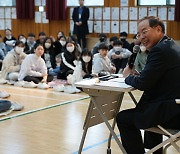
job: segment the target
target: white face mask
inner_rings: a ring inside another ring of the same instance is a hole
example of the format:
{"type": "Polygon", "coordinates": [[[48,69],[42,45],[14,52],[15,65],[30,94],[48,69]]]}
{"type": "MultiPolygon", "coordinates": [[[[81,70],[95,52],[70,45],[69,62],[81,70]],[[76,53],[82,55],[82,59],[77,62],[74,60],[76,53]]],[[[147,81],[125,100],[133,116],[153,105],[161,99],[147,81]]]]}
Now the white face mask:
{"type": "Polygon", "coordinates": [[[116,51],[120,51],[122,47],[118,46],[115,46],[114,49],[116,51]]]}
{"type": "Polygon", "coordinates": [[[62,46],[64,46],[66,43],[66,41],[63,41],[61,40],[59,41],[62,46]]]}
{"type": "Polygon", "coordinates": [[[75,47],[73,46],[69,46],[71,47],[66,47],[67,51],[69,51],[71,54],[73,52],[75,47]]]}
{"type": "Polygon", "coordinates": [[[15,52],[18,54],[22,54],[24,50],[24,48],[16,46],[15,48],[15,52]]]}
{"type": "Polygon", "coordinates": [[[84,62],[88,63],[89,61],[90,63],[91,57],[89,56],[83,56],[82,58],[84,62]]]}
{"type": "Polygon", "coordinates": [[[51,47],[51,44],[49,43],[45,43],[45,48],[47,48],[47,49],[51,47]]]}
{"type": "Polygon", "coordinates": [[[25,44],[26,43],[26,39],[24,38],[19,40],[25,44]]]}
{"type": "Polygon", "coordinates": [[[146,47],[144,46],[140,46],[140,50],[143,52],[147,51],[146,50],[146,47]]]}

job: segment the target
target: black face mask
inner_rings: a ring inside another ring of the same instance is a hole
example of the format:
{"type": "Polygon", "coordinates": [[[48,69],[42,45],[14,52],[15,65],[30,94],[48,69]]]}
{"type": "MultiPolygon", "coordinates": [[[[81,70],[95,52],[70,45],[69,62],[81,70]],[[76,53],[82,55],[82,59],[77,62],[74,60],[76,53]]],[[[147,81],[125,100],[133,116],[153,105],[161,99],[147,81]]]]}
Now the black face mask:
{"type": "Polygon", "coordinates": [[[124,38],[122,38],[121,41],[124,42],[127,40],[124,38]]]}
{"type": "Polygon", "coordinates": [[[99,39],[101,43],[102,42],[105,42],[105,38],[103,37],[99,39]]]}

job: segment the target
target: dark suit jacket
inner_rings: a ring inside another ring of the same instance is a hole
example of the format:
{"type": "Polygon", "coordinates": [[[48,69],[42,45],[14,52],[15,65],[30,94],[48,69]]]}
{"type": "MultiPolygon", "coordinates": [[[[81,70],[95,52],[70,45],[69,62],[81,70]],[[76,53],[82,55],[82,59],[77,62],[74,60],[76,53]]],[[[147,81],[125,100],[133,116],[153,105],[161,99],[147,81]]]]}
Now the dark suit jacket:
{"type": "Polygon", "coordinates": [[[78,33],[78,29],[79,29],[86,34],[90,33],[89,32],[88,28],[88,24],[87,22],[89,18],[89,8],[84,6],[83,9],[81,17],[81,19],[79,19],[79,13],[78,11],[79,7],[75,7],[73,11],[72,18],[74,22],[74,30],[73,33],[76,34],[78,33]],[[75,23],[78,22],[81,21],[82,23],[82,25],[81,26],[77,26],[75,23]]]}
{"type": "Polygon", "coordinates": [[[154,126],[158,124],[162,124],[166,122],[175,116],[180,115],[180,105],[176,105],[175,99],[180,98],[180,81],[179,83],[180,77],[180,47],[171,39],[166,36],[164,36],[162,40],[150,50],[149,54],[147,58],[147,63],[145,67],[140,76],[136,76],[130,75],[125,80],[126,83],[140,90],[144,91],[144,92],[138,104],[135,109],[134,113],[134,117],[135,123],[138,128],[148,128],[154,126]]]}

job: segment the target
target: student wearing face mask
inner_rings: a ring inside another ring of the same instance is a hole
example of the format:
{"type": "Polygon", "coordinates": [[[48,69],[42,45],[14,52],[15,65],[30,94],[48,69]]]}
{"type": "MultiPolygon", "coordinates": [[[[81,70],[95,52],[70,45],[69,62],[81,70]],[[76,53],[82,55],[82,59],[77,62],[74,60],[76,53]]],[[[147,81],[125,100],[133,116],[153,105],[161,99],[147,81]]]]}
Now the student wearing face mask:
{"type": "Polygon", "coordinates": [[[24,43],[25,45],[26,41],[26,37],[22,34],[21,33],[18,37],[18,40],[24,43]]]}
{"type": "Polygon", "coordinates": [[[113,48],[109,51],[108,56],[108,57],[115,66],[116,68],[116,73],[119,73],[117,72],[121,73],[126,66],[128,59],[132,53],[127,49],[123,48],[122,49],[123,44],[122,41],[118,40],[115,40],[113,44],[113,48]]]}
{"type": "Polygon", "coordinates": [[[120,35],[120,39],[123,43],[123,48],[125,48],[129,50],[130,49],[130,45],[128,41],[127,40],[127,33],[125,32],[121,32],[120,35]]]}
{"type": "Polygon", "coordinates": [[[56,68],[56,62],[55,57],[56,55],[55,50],[53,45],[53,41],[52,38],[48,37],[46,37],[43,43],[44,51],[44,55],[43,53],[42,57],[44,60],[46,64],[46,66],[48,70],[48,74],[53,75],[53,76],[56,75],[58,75],[52,70],[56,68]]]}
{"type": "Polygon", "coordinates": [[[24,59],[26,56],[26,54],[22,51],[24,51],[24,47],[25,47],[24,43],[20,41],[17,41],[13,50],[10,51],[5,57],[3,61],[2,67],[2,71],[1,75],[3,79],[16,81],[18,80],[18,76],[20,69],[21,64],[24,59]]]}
{"type": "Polygon", "coordinates": [[[62,36],[57,37],[59,38],[54,42],[54,46],[55,50],[54,48],[56,55],[61,53],[64,52],[66,45],[65,47],[66,43],[66,38],[63,34],[62,36]]]}
{"type": "Polygon", "coordinates": [[[82,74],[83,78],[91,78],[92,76],[92,55],[91,51],[90,51],[86,48],[85,47],[82,51],[81,57],[82,67],[82,74]]]}
{"type": "Polygon", "coordinates": [[[140,45],[140,51],[138,52],[134,63],[135,69],[137,72],[141,72],[144,68],[146,64],[148,53],[150,51],[146,50],[146,47],[142,45],[140,45]]]}
{"type": "Polygon", "coordinates": [[[68,39],[68,41],[67,41],[65,50],[61,55],[61,59],[60,70],[57,76],[58,79],[64,79],[66,80],[68,75],[71,74],[73,74],[75,67],[74,61],[77,60],[79,60],[80,56],[80,51],[79,51],[77,46],[75,42],[73,41],[71,40],[73,39],[68,39]]]}

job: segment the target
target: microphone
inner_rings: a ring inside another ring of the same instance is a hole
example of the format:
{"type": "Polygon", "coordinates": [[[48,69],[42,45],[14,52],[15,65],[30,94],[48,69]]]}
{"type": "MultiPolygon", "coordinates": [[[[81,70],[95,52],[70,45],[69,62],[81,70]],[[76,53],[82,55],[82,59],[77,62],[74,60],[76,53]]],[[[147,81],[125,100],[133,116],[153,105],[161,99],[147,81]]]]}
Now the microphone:
{"type": "Polygon", "coordinates": [[[133,48],[133,52],[131,56],[129,57],[128,64],[130,69],[132,69],[134,65],[134,64],[137,54],[140,50],[140,46],[139,45],[135,45],[133,48]]]}

